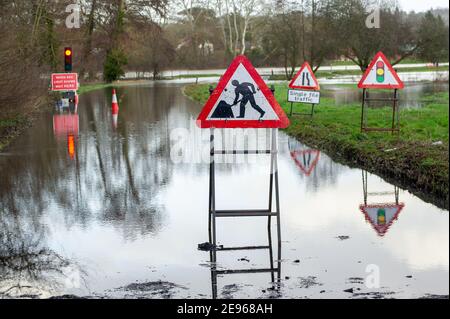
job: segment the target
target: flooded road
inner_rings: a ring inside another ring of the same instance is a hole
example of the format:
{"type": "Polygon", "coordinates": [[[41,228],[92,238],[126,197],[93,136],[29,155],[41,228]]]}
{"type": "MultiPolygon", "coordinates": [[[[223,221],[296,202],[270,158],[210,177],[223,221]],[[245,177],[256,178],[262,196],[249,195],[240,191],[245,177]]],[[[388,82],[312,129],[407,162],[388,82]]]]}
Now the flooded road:
{"type": "MultiPolygon", "coordinates": [[[[405,88],[399,91],[399,107],[402,109],[410,109],[422,107],[423,103],[421,99],[424,95],[442,92],[448,92],[449,88],[448,82],[425,82],[423,83],[408,83],[405,88]]],[[[334,99],[337,105],[343,105],[353,103],[361,103],[362,99],[362,90],[357,88],[356,86],[329,85],[323,85],[323,89],[322,97],[330,97],[334,99]]],[[[370,92],[371,97],[382,98],[392,98],[393,96],[392,90],[391,92],[386,91],[376,92],[372,90],[370,92]]],[[[371,101],[367,104],[374,107],[381,106],[385,106],[387,102],[377,101],[371,101]]]]}
{"type": "MultiPolygon", "coordinates": [[[[269,235],[265,217],[228,218],[218,221],[218,243],[229,246],[267,245],[268,235],[272,236],[273,250],[217,251],[217,269],[272,269],[268,272],[235,274],[212,272],[210,253],[198,249],[198,244],[208,241],[208,163],[192,159],[208,150],[208,131],[201,141],[192,142],[192,138],[202,133],[194,124],[201,106],[182,95],[180,86],[169,85],[124,87],[118,89],[120,110],[117,118],[111,114],[111,89],[97,91],[81,96],[77,114],[53,112],[42,115],[31,128],[0,154],[0,297],[47,297],[67,295],[114,298],[270,298],[403,298],[449,295],[449,214],[374,175],[335,163],[324,153],[310,148],[280,132],[278,157],[281,210],[281,245],[277,244],[275,224],[269,235]],[[174,161],[174,148],[181,143],[175,137],[174,131],[188,134],[181,150],[183,160],[174,161]]],[[[217,164],[217,206],[222,209],[249,208],[265,205],[267,198],[269,157],[253,163],[217,164]]]]}

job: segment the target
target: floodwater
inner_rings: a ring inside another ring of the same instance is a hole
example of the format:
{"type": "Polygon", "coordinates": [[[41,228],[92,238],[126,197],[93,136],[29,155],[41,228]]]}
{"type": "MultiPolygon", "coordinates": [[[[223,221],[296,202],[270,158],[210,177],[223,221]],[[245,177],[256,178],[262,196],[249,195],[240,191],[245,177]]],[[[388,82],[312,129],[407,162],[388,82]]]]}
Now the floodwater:
{"type": "MultiPolygon", "coordinates": [[[[222,218],[217,221],[217,244],[227,246],[266,246],[270,235],[271,249],[216,251],[217,263],[211,263],[212,254],[198,249],[198,244],[208,242],[208,182],[209,178],[208,151],[208,131],[197,129],[194,124],[201,107],[181,94],[181,86],[166,84],[118,88],[120,110],[118,115],[111,114],[111,89],[97,91],[81,96],[77,114],[55,111],[42,115],[30,129],[0,154],[0,298],[43,298],[67,295],[106,298],[408,298],[449,295],[449,213],[371,174],[336,163],[324,153],[310,148],[280,132],[278,157],[281,221],[281,242],[278,237],[275,217],[268,233],[267,217],[222,218]],[[232,273],[230,269],[248,269],[242,273],[232,273]]],[[[270,160],[267,155],[249,155],[236,164],[217,163],[216,179],[217,209],[247,209],[267,206],[270,160]]]]}
{"type": "MultiPolygon", "coordinates": [[[[448,81],[446,82],[438,82],[408,83],[404,89],[398,91],[399,105],[400,109],[409,109],[422,107],[423,103],[420,99],[425,95],[441,92],[448,92],[449,88],[448,81]]],[[[355,87],[343,86],[328,84],[330,85],[324,85],[322,95],[324,97],[330,97],[334,99],[337,105],[344,105],[350,103],[361,103],[362,99],[362,90],[355,87]]],[[[370,97],[375,98],[393,98],[393,91],[386,91],[376,92],[373,90],[369,90],[370,97]]],[[[383,106],[390,102],[376,101],[371,101],[367,103],[372,107],[383,106]]]]}

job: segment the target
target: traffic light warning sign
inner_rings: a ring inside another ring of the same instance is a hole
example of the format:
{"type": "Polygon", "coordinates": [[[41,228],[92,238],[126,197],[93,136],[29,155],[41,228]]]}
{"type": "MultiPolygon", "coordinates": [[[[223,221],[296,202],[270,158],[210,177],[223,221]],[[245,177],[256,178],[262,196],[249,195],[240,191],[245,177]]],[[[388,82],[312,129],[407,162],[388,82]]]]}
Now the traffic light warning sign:
{"type": "Polygon", "coordinates": [[[403,89],[404,85],[391,65],[383,53],[380,50],[375,56],[358,84],[358,88],[393,89],[403,89]]]}

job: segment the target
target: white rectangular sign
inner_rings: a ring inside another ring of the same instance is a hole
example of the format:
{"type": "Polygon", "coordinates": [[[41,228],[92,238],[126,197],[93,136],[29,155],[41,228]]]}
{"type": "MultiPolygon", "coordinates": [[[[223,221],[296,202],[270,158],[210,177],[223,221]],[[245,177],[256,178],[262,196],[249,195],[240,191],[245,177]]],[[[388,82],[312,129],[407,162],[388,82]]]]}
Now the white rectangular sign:
{"type": "Polygon", "coordinates": [[[288,90],[288,102],[301,103],[319,104],[320,100],[320,92],[318,91],[295,90],[288,90]]]}

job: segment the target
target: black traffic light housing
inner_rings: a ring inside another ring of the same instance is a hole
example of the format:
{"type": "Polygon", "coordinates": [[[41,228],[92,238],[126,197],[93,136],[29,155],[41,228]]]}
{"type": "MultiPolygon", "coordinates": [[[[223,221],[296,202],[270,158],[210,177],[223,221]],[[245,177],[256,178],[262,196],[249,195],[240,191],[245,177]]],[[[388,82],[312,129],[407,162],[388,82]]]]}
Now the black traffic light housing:
{"type": "Polygon", "coordinates": [[[64,49],[64,53],[65,69],[64,67],[65,72],[71,72],[72,70],[72,60],[73,52],[71,47],[67,47],[64,49]]]}

